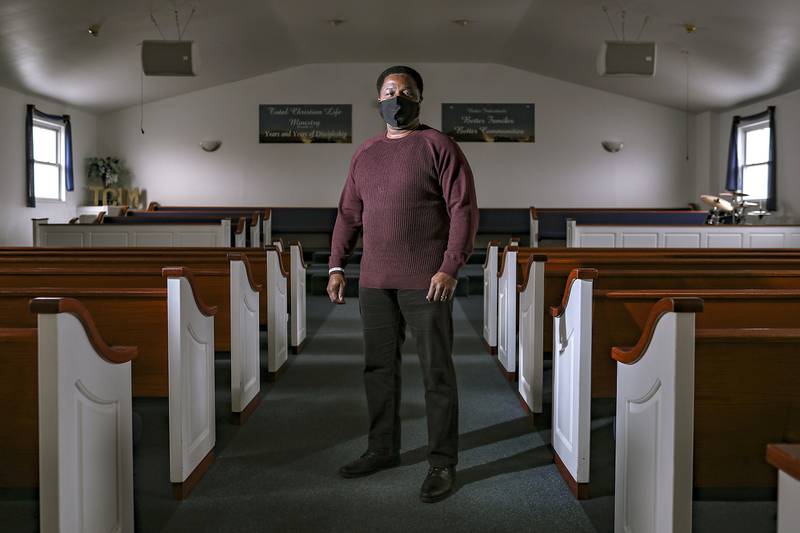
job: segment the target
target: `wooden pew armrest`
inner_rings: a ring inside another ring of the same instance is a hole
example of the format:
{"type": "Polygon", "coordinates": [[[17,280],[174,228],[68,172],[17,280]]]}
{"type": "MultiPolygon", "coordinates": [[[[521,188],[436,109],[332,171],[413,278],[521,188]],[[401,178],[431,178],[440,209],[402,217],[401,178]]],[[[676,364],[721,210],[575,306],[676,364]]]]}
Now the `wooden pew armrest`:
{"type": "Polygon", "coordinates": [[[590,279],[595,280],[598,276],[598,270],[591,268],[578,268],[572,270],[567,280],[561,303],[558,307],[554,306],[550,308],[550,313],[552,317],[560,317],[566,309],[573,283],[577,280],[585,280],[590,279]]]}
{"type": "Polygon", "coordinates": [[[670,312],[681,313],[695,313],[702,312],[703,308],[703,300],[699,298],[663,298],[656,303],[651,309],[641,335],[635,346],[631,348],[625,347],[613,347],[611,354],[612,359],[623,364],[632,364],[638,361],[643,355],[651,343],[658,322],[662,316],[670,312]]]}
{"type": "Polygon", "coordinates": [[[486,250],[486,257],[483,266],[484,269],[486,269],[488,265],[489,259],[489,253],[491,249],[494,245],[499,247],[500,242],[496,240],[493,240],[488,243],[486,250]]]}
{"type": "Polygon", "coordinates": [[[89,312],[84,305],[74,298],[62,298],[40,297],[31,299],[29,306],[31,312],[39,314],[48,314],[69,313],[76,317],[82,325],[92,346],[101,358],[110,363],[119,364],[128,362],[136,358],[138,354],[138,348],[129,346],[109,346],[101,336],[89,312]]]}
{"type": "Polygon", "coordinates": [[[298,241],[294,241],[290,243],[290,250],[292,246],[297,246],[299,249],[299,255],[301,263],[302,268],[307,271],[307,265],[304,259],[303,252],[302,244],[298,241]]]}
{"type": "Polygon", "coordinates": [[[238,253],[228,253],[227,256],[230,261],[243,261],[244,263],[245,269],[249,284],[252,290],[256,292],[261,292],[263,286],[255,282],[252,273],[252,268],[249,259],[246,254],[238,253]]]}
{"type": "Polygon", "coordinates": [[[197,306],[199,310],[204,316],[211,317],[216,315],[217,311],[217,307],[207,305],[201,298],[196,288],[196,283],[190,270],[185,267],[166,267],[162,269],[162,276],[165,278],[175,278],[182,277],[186,278],[191,288],[197,306]]]}
{"type": "Polygon", "coordinates": [[[789,475],[795,479],[800,481],[800,444],[768,444],[766,454],[767,462],[773,466],[789,475]]]}
{"type": "Polygon", "coordinates": [[[528,256],[524,264],[519,271],[518,276],[521,280],[517,287],[517,291],[520,293],[526,290],[529,282],[531,270],[534,262],[547,262],[548,259],[546,255],[540,254],[533,254],[528,256]]]}
{"type": "Polygon", "coordinates": [[[288,279],[290,276],[290,272],[286,268],[283,261],[281,253],[275,245],[270,245],[265,247],[266,253],[275,252],[278,256],[278,263],[282,277],[288,279]]]}

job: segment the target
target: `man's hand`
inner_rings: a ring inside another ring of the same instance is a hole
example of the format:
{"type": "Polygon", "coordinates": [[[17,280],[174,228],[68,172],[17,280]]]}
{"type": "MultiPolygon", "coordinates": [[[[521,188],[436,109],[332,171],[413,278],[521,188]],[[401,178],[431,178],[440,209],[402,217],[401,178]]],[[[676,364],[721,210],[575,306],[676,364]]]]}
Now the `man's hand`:
{"type": "Polygon", "coordinates": [[[451,276],[443,272],[437,272],[431,279],[429,291],[426,298],[429,302],[442,301],[447,301],[453,298],[455,289],[457,284],[457,280],[451,276]]]}
{"type": "Polygon", "coordinates": [[[345,288],[346,283],[345,278],[342,272],[337,271],[330,274],[327,289],[328,295],[332,303],[339,304],[345,304],[344,298],[345,288]]]}

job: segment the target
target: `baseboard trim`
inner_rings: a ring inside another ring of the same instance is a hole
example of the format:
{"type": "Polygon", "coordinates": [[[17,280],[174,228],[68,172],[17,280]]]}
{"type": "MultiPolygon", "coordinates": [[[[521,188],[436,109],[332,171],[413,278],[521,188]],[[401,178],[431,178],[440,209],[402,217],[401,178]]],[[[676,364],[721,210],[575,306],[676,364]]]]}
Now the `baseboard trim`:
{"type": "Polygon", "coordinates": [[[188,497],[189,495],[205,474],[215,459],[213,448],[201,461],[198,465],[189,475],[185,481],[178,483],[172,483],[173,493],[175,499],[180,501],[188,497]]]}

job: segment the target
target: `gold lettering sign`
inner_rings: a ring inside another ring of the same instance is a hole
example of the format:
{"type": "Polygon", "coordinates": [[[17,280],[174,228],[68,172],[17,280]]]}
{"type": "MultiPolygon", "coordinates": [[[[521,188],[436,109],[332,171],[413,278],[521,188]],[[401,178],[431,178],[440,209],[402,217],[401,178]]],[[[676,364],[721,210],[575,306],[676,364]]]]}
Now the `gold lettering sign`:
{"type": "Polygon", "coordinates": [[[92,194],[92,205],[128,206],[135,208],[142,208],[142,191],[138,188],[108,188],[100,186],[89,186],[88,189],[92,194]]]}

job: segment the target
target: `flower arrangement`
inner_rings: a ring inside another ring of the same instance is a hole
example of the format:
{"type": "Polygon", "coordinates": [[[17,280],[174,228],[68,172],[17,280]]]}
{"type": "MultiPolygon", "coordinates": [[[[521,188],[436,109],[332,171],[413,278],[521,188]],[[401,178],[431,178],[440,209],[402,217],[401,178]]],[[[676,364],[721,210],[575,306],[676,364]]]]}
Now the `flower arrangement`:
{"type": "Polygon", "coordinates": [[[99,179],[105,188],[119,183],[121,178],[126,175],[127,172],[122,162],[119,158],[111,157],[100,158],[100,157],[87,158],[87,174],[89,179],[99,179]]]}

